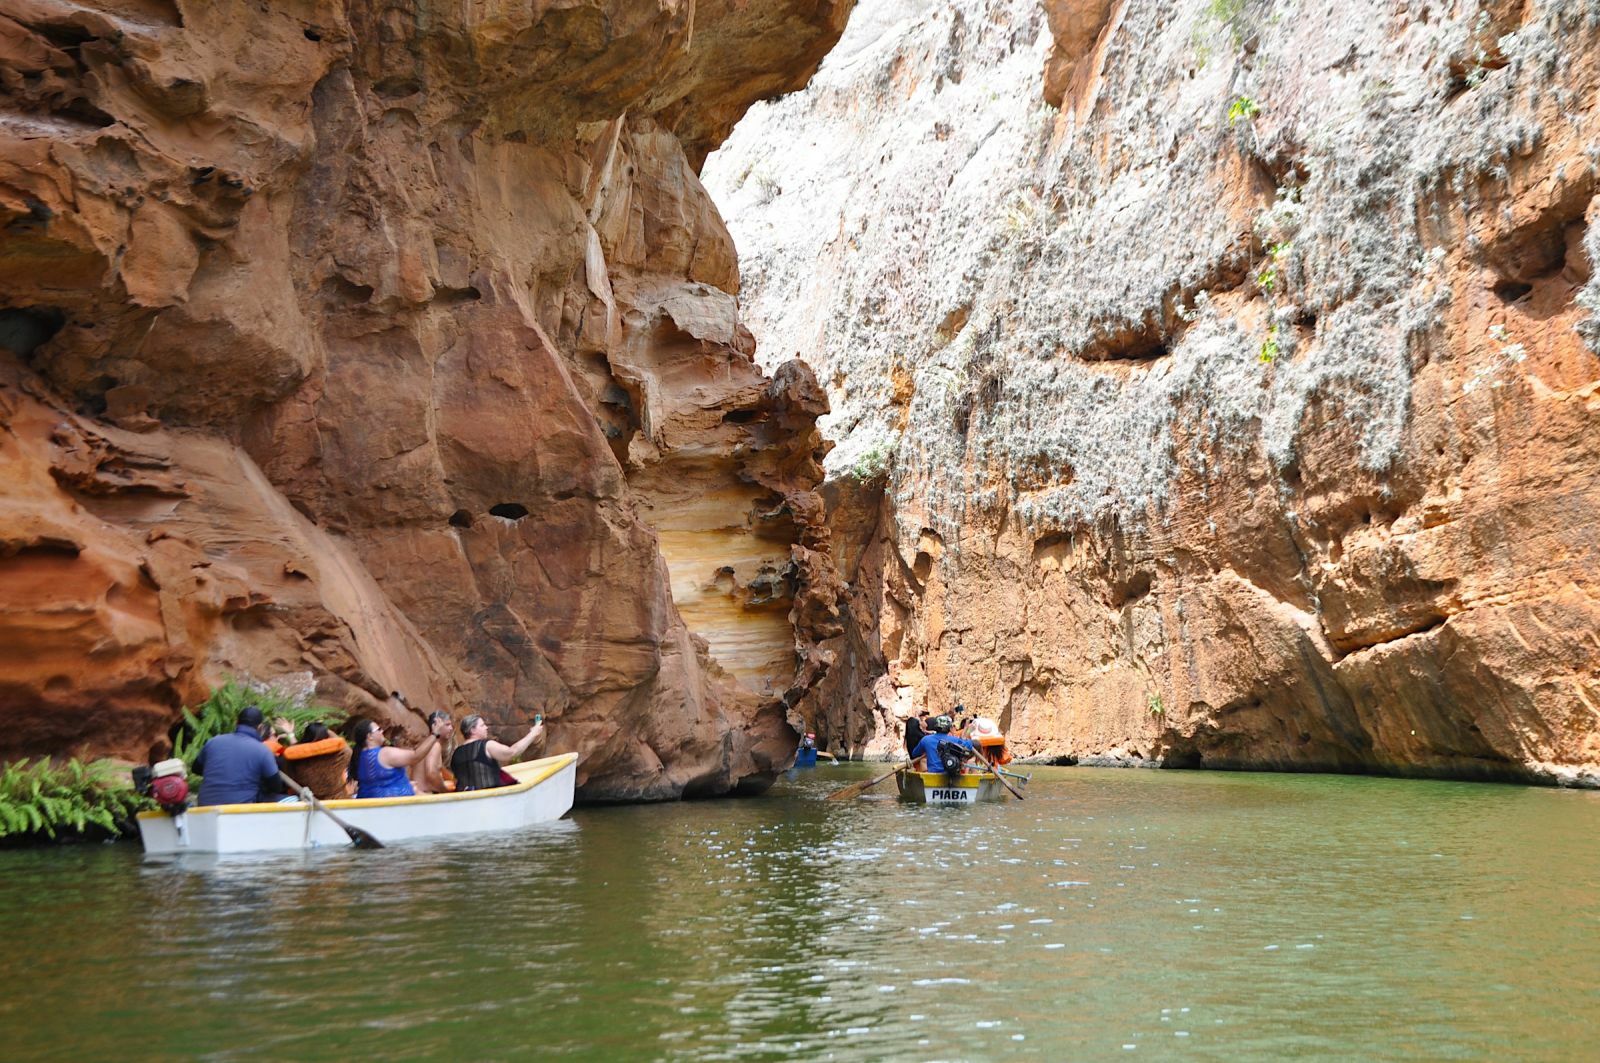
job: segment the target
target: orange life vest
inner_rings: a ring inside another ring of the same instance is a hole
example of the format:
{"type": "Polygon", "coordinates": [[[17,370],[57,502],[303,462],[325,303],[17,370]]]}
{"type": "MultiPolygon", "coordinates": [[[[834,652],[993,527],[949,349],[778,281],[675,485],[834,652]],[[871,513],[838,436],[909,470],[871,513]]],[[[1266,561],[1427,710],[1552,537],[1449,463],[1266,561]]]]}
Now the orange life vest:
{"type": "Polygon", "coordinates": [[[319,741],[296,744],[283,749],[282,754],[287,761],[300,760],[337,752],[346,745],[345,739],[335,736],[330,737],[319,741]]]}

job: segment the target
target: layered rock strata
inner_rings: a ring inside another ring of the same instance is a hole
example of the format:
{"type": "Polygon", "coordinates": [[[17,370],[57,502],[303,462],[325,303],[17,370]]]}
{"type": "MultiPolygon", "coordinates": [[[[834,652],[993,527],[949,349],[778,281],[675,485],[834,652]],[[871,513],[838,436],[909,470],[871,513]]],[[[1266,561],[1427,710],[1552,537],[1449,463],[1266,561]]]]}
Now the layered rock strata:
{"type": "Polygon", "coordinates": [[[1334,5],[1078,0],[867,0],[807,91],[753,110],[705,171],[744,254],[745,304],[763,351],[811,359],[831,397],[830,515],[847,629],[823,643],[836,668],[801,709],[833,741],[869,755],[891,752],[908,711],[964,705],[996,715],[1023,753],[1083,760],[1595,781],[1600,770],[1600,406],[1597,166],[1600,161],[1600,6],[1588,0],[1347,2],[1334,5]]]}
{"type": "Polygon", "coordinates": [[[802,364],[763,374],[740,318],[735,250],[696,170],[750,102],[801,86],[842,29],[848,1],[598,0],[556,5],[446,5],[310,0],[247,7],[171,0],[7,0],[0,16],[0,582],[0,757],[67,752],[143,755],[159,749],[178,712],[224,675],[312,671],[319,696],[353,711],[381,713],[384,691],[403,688],[418,708],[483,711],[509,735],[537,710],[551,722],[551,747],[581,752],[580,793],[591,798],[661,798],[758,786],[786,762],[795,740],[783,716],[815,669],[796,669],[789,610],[826,576],[804,552],[820,541],[820,391],[802,364]]]}

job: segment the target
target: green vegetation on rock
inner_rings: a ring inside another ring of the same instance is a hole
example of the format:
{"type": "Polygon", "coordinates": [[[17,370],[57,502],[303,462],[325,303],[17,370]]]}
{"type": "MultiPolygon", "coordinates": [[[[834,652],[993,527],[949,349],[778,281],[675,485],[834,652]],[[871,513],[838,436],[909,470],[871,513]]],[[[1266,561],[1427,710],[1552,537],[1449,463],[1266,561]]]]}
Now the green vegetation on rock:
{"type": "Polygon", "coordinates": [[[132,820],[137,811],[153,807],[153,803],[133,790],[126,776],[115,762],[99,761],[87,763],[74,759],[56,765],[47,760],[12,762],[0,769],[0,839],[30,841],[54,840],[73,836],[84,837],[102,833],[110,838],[131,832],[132,820]]]}
{"type": "Polygon", "coordinates": [[[233,731],[241,710],[250,705],[258,707],[267,721],[288,720],[297,736],[306,724],[319,720],[334,729],[345,721],[347,714],[341,710],[306,702],[294,695],[269,686],[260,689],[231,678],[213,691],[206,701],[192,710],[183,709],[182,720],[173,736],[173,756],[181,759],[192,768],[195,758],[210,738],[233,731]]]}

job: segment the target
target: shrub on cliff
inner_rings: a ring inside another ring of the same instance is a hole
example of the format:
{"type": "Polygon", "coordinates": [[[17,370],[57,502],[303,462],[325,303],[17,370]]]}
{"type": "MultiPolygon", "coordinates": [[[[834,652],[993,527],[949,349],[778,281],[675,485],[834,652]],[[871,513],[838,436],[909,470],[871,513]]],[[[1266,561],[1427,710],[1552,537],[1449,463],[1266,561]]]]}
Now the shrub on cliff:
{"type": "Polygon", "coordinates": [[[234,730],[240,712],[248,705],[258,706],[267,721],[286,720],[297,736],[309,722],[320,721],[335,729],[345,720],[347,714],[338,709],[307,702],[292,694],[270,686],[258,686],[231,679],[212,692],[207,700],[192,710],[184,708],[181,721],[173,735],[173,755],[191,766],[208,739],[234,730]]]}
{"type": "Polygon", "coordinates": [[[135,813],[154,806],[149,799],[136,793],[128,784],[126,775],[117,764],[102,761],[86,764],[75,759],[58,765],[46,760],[13,762],[0,769],[0,843],[37,842],[67,838],[116,837],[132,833],[135,813]]]}

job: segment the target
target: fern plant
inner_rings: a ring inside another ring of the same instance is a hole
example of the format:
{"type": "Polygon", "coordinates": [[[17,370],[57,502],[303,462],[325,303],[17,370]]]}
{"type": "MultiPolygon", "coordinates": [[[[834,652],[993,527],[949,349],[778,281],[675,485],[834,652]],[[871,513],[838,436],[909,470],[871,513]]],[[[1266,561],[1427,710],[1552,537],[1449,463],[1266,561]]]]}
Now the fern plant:
{"type": "Polygon", "coordinates": [[[290,723],[295,734],[299,734],[307,723],[322,722],[334,729],[344,722],[347,714],[340,710],[320,705],[303,703],[295,696],[271,687],[257,689],[232,678],[215,689],[207,700],[193,709],[182,709],[182,718],[173,735],[173,757],[179,758],[192,768],[195,759],[210,738],[234,731],[240,711],[251,705],[258,707],[267,721],[282,719],[290,723]]]}
{"type": "Polygon", "coordinates": [[[88,764],[75,759],[56,765],[47,760],[13,762],[0,767],[0,839],[15,840],[57,839],[64,836],[83,836],[100,832],[113,837],[131,833],[134,814],[154,804],[133,790],[113,763],[101,761],[88,764]]]}

